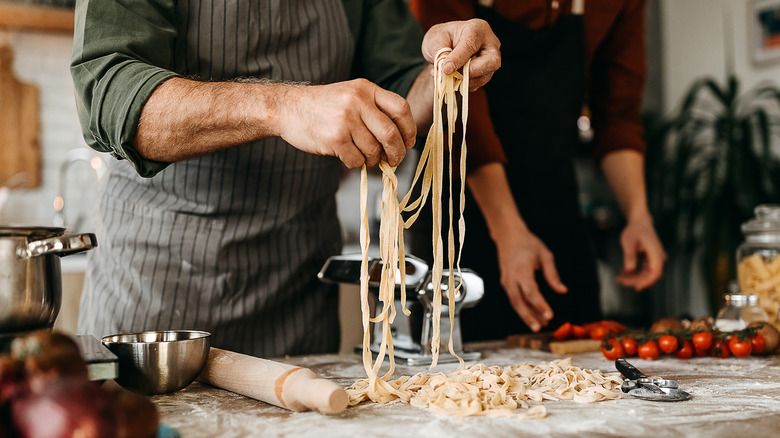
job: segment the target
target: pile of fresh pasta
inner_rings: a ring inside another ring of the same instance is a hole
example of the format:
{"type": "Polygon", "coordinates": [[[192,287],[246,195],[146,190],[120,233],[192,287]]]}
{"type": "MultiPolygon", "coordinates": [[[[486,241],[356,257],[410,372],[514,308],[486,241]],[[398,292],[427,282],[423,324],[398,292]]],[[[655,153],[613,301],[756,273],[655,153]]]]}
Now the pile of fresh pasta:
{"type": "Polygon", "coordinates": [[[463,367],[448,374],[438,373],[433,374],[419,373],[412,376],[404,376],[392,381],[382,381],[375,397],[369,396],[368,379],[359,380],[347,390],[352,406],[370,399],[375,402],[384,403],[401,400],[415,406],[428,408],[437,413],[454,416],[497,416],[530,419],[544,418],[548,412],[542,404],[530,408],[528,401],[544,401],[569,400],[586,403],[620,398],[620,393],[616,390],[622,383],[619,373],[604,374],[597,370],[582,369],[573,365],[571,357],[537,365],[526,363],[516,366],[501,367],[478,364],[467,368],[463,367]],[[529,409],[519,413],[518,409],[529,409]]]}
{"type": "MultiPolygon", "coordinates": [[[[433,374],[421,373],[389,381],[395,370],[391,329],[396,313],[395,303],[396,275],[399,275],[401,309],[407,316],[404,270],[398,267],[405,266],[403,232],[413,224],[430,196],[433,214],[432,242],[434,261],[431,268],[433,292],[432,368],[437,365],[440,344],[441,284],[444,265],[442,231],[442,197],[445,162],[444,132],[446,127],[448,144],[447,163],[449,222],[447,232],[449,272],[460,274],[460,261],[465,231],[463,208],[465,203],[466,125],[468,114],[469,62],[463,67],[463,71],[445,75],[440,67],[448,50],[444,49],[436,53],[434,65],[435,80],[432,125],[415,172],[412,188],[399,203],[395,168],[380,160],[383,184],[379,241],[382,268],[376,315],[371,318],[368,291],[368,256],[369,240],[367,205],[367,173],[365,165],[361,171],[361,224],[360,239],[362,254],[360,297],[363,329],[363,364],[368,378],[358,380],[348,390],[352,406],[367,400],[383,403],[399,400],[443,414],[461,416],[477,415],[504,416],[534,419],[546,416],[546,408],[537,405],[523,413],[516,412],[520,408],[530,408],[526,400],[569,400],[588,402],[619,398],[619,392],[613,390],[622,383],[618,374],[604,376],[598,371],[583,370],[572,365],[571,358],[539,365],[526,364],[508,367],[477,365],[467,368],[462,360],[454,351],[450,332],[449,352],[460,360],[460,368],[448,374],[433,374]],[[460,245],[456,252],[453,218],[452,168],[454,131],[458,120],[458,94],[463,108],[460,112],[463,135],[460,146],[460,198],[457,225],[460,245]],[[372,324],[382,324],[382,337],[377,357],[372,357],[370,336],[372,324]],[[383,376],[379,375],[379,369],[387,356],[391,366],[383,376]],[[418,182],[422,185],[419,197],[411,201],[412,192],[418,182]]],[[[455,276],[448,275],[448,302],[453,302],[460,285],[455,284],[455,276]]],[[[454,306],[449,306],[450,330],[453,328],[454,306]]]]}

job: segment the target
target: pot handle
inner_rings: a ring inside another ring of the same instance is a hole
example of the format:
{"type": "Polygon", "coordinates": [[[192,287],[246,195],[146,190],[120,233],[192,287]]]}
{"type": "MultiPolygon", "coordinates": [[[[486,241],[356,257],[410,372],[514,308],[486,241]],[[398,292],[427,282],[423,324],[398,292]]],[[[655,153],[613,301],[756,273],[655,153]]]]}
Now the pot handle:
{"type": "Polygon", "coordinates": [[[91,233],[85,233],[81,234],[71,234],[34,241],[27,244],[26,248],[22,247],[18,249],[18,257],[25,259],[50,254],[56,254],[60,256],[64,256],[89,250],[97,246],[97,242],[95,234],[91,233]]]}

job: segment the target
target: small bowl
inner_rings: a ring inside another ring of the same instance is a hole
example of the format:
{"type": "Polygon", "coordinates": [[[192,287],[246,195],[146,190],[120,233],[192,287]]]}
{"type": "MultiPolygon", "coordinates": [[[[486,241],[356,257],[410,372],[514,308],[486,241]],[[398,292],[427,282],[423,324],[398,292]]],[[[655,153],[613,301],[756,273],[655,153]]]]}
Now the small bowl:
{"type": "Polygon", "coordinates": [[[206,364],[210,346],[210,333],[202,331],[177,330],[173,331],[151,331],[139,333],[120,334],[103,337],[101,342],[119,358],[119,376],[114,380],[120,385],[129,390],[146,395],[170,393],[183,389],[195,380],[206,364]]]}

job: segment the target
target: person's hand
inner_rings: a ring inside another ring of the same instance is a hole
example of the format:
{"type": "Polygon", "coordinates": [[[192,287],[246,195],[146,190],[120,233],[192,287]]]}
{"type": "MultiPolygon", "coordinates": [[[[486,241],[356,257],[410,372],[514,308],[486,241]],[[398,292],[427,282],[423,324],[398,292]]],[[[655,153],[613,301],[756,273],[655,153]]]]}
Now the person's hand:
{"type": "Polygon", "coordinates": [[[553,254],[540,239],[529,231],[525,231],[515,236],[503,239],[498,248],[498,256],[501,275],[501,283],[505,290],[513,307],[522,320],[535,332],[547,325],[553,316],[553,312],[549,305],[542,295],[535,279],[535,272],[541,269],[544,277],[552,289],[558,293],[567,293],[567,288],[561,281],[555,265],[553,254]]]}
{"type": "Polygon", "coordinates": [[[666,255],[653,226],[651,218],[647,217],[637,220],[629,221],[622,233],[620,240],[624,256],[624,264],[623,271],[615,278],[619,284],[639,290],[645,289],[653,284],[660,278],[666,255]]]}
{"type": "Polygon", "coordinates": [[[473,91],[486,84],[491,78],[493,74],[501,65],[500,42],[486,21],[479,19],[473,19],[466,21],[454,21],[438,24],[430,28],[425,35],[422,46],[422,53],[428,62],[434,63],[434,57],[441,48],[452,48],[451,52],[445,57],[443,65],[443,74],[449,74],[459,69],[470,59],[469,89],[473,91]]]}
{"type": "Polygon", "coordinates": [[[384,156],[391,166],[397,166],[405,156],[407,148],[414,146],[417,129],[408,102],[403,98],[364,79],[318,86],[290,86],[278,102],[280,110],[278,132],[283,139],[298,149],[314,154],[336,156],[349,168],[357,168],[364,164],[374,166],[384,156]]]}

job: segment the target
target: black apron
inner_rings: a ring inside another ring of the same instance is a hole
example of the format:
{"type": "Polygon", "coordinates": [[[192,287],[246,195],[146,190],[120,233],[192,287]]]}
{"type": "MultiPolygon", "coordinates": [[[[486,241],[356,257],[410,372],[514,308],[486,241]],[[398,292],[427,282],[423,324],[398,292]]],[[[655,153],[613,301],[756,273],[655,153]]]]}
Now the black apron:
{"type": "MultiPolygon", "coordinates": [[[[580,323],[600,319],[599,288],[594,247],[579,209],[578,188],[573,165],[573,156],[579,144],[577,123],[585,97],[585,70],[583,24],[582,15],[563,15],[551,26],[538,30],[532,30],[506,19],[490,8],[477,6],[477,16],[487,21],[502,43],[502,65],[485,88],[487,93],[491,118],[508,159],[507,174],[511,189],[521,214],[532,232],[542,240],[553,253],[558,271],[569,292],[563,295],[553,292],[539,270],[535,279],[554,312],[554,318],[548,327],[553,329],[565,321],[580,323]]],[[[468,194],[465,212],[467,230],[461,266],[475,270],[485,280],[485,297],[479,305],[462,313],[463,338],[467,341],[503,338],[511,334],[529,332],[528,328],[513,309],[501,284],[496,248],[474,199],[468,194]]]]}

